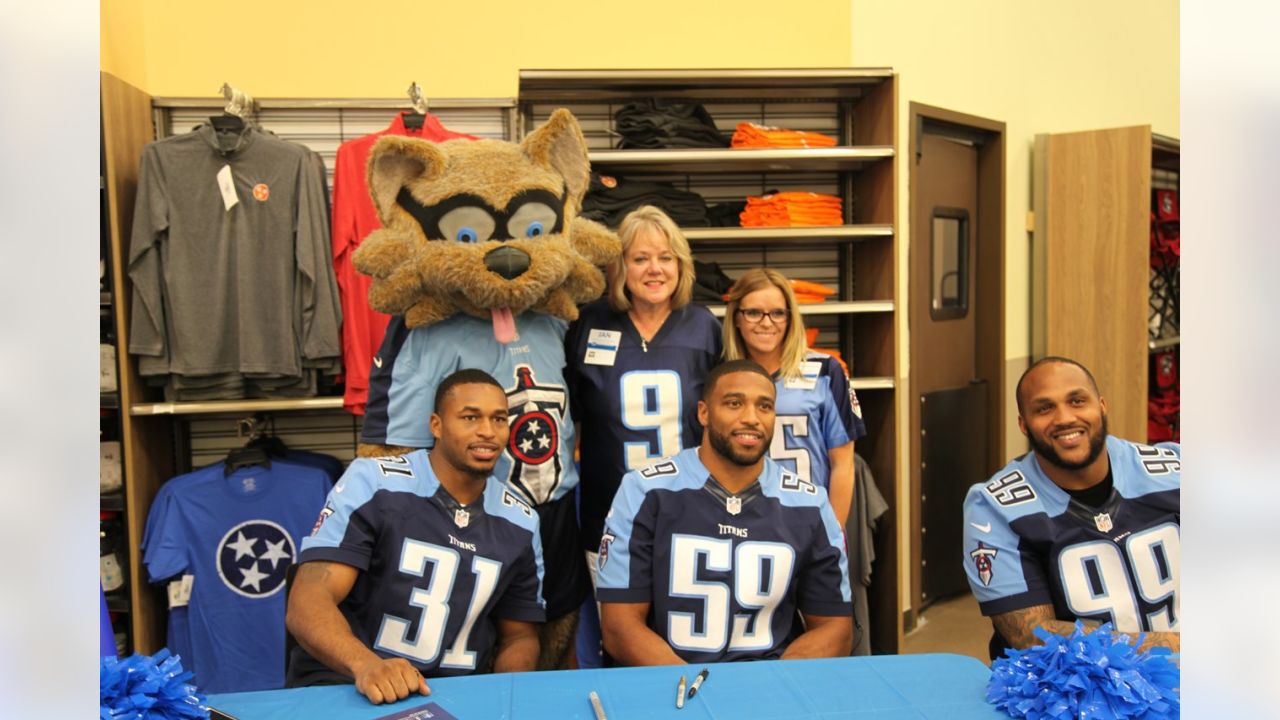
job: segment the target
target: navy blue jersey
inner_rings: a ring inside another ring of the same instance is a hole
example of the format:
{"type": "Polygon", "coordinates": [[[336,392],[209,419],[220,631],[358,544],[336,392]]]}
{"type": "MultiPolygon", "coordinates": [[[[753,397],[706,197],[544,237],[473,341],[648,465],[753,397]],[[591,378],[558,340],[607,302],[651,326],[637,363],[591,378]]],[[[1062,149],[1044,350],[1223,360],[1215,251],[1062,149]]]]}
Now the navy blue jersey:
{"type": "Polygon", "coordinates": [[[510,433],[507,447],[493,473],[531,504],[538,505],[563,497],[579,483],[573,460],[575,438],[565,385],[564,338],[568,323],[543,313],[526,312],[515,317],[517,339],[506,346],[495,341],[491,322],[460,313],[432,325],[408,330],[401,317],[392,317],[372,368],[361,442],[430,449],[435,443],[428,427],[437,387],[445,378],[460,369],[481,369],[503,385],[509,401],[510,433]]]}
{"type": "Polygon", "coordinates": [[[829,488],[830,464],[829,452],[863,437],[866,433],[856,396],[850,386],[844,370],[834,358],[829,355],[810,351],[802,363],[800,377],[791,379],[776,378],[775,429],[769,456],[785,468],[824,488],[829,488]]]}
{"type": "Polygon", "coordinates": [[[284,681],[284,587],[287,570],[297,556],[298,545],[310,530],[331,484],[323,470],[274,459],[269,466],[243,468],[226,477],[220,462],[168,481],[150,512],[143,546],[144,560],[153,582],[188,574],[194,577],[189,605],[177,609],[170,621],[176,649],[183,654],[184,667],[193,670],[198,687],[209,692],[233,692],[282,688],[284,681]]]}
{"type": "Polygon", "coordinates": [[[603,299],[586,305],[566,336],[567,378],[575,415],[581,426],[580,473],[584,480],[580,494],[580,516],[584,549],[594,550],[598,546],[605,517],[623,475],[700,443],[703,432],[696,413],[705,377],[721,356],[721,325],[706,308],[692,304],[673,311],[652,339],[643,342],[626,312],[614,313],[603,299]]]}
{"type": "Polygon", "coordinates": [[[985,616],[1051,603],[1058,619],[1068,621],[1080,619],[1110,622],[1121,632],[1179,630],[1180,508],[1180,446],[1170,443],[1152,447],[1110,437],[1106,439],[1114,490],[1102,507],[1092,509],[1075,500],[1043,473],[1033,451],[1012,462],[985,483],[972,486],[964,504],[964,564],[970,584],[985,616]]]}
{"type": "MultiPolygon", "coordinates": [[[[356,459],[330,494],[313,535],[303,540],[300,561],[332,561],[356,567],[361,573],[340,608],[356,637],[381,657],[405,657],[426,677],[465,675],[489,667],[497,635],[493,617],[532,622],[543,622],[542,559],[537,517],[531,508],[491,476],[479,501],[462,507],[442,488],[430,466],[427,451],[419,450],[404,456],[356,459]]],[[[290,665],[290,686],[343,679],[298,647],[290,665]]]]}
{"type": "Polygon", "coordinates": [[[698,456],[699,448],[689,448],[671,459],[625,475],[614,501],[599,549],[597,598],[600,602],[651,603],[649,625],[686,662],[703,663],[780,657],[793,635],[795,612],[826,616],[848,616],[851,599],[843,537],[824,490],[766,460],[758,482],[734,496],[711,478],[698,456]]]}

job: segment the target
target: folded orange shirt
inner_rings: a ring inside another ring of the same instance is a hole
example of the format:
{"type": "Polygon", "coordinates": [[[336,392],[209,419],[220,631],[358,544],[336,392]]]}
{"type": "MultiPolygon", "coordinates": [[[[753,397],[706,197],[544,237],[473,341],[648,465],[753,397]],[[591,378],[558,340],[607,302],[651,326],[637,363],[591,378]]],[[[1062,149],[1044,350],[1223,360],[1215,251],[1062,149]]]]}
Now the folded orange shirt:
{"type": "Polygon", "coordinates": [[[820,133],[805,131],[799,131],[775,127],[758,125],[749,121],[737,124],[731,143],[732,148],[789,148],[832,147],[837,144],[835,138],[820,133]]]}
{"type": "Polygon", "coordinates": [[[831,226],[843,224],[842,203],[840,197],[808,192],[781,192],[761,197],[748,196],[746,207],[739,215],[743,227],[831,226]]]}

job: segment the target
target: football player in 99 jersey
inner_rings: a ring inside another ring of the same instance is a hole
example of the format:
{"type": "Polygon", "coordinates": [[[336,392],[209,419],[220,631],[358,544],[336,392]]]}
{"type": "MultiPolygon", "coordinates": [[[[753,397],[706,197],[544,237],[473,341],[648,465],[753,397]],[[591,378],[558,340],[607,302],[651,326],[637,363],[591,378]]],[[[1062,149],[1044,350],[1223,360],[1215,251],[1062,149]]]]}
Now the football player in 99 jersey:
{"type": "Polygon", "coordinates": [[[288,686],[354,681],[357,690],[375,704],[403,699],[413,692],[429,693],[424,677],[468,674],[493,668],[497,673],[535,669],[540,645],[535,624],[546,619],[541,590],[543,567],[536,513],[491,474],[508,438],[508,402],[502,387],[482,370],[458,370],[439,384],[430,423],[436,446],[397,457],[356,459],[333,490],[311,537],[303,541],[299,569],[288,600],[287,625],[298,641],[288,667],[288,686]]]}
{"type": "Polygon", "coordinates": [[[704,429],[701,445],[625,476],[610,511],[600,549],[597,596],[602,608],[602,632],[606,651],[623,665],[653,665],[849,655],[852,643],[851,595],[842,532],[823,490],[764,457],[773,433],[775,388],[767,372],[751,360],[737,360],[718,365],[707,377],[697,413],[704,429]],[[796,627],[796,609],[803,614],[805,628],[796,627]]]}
{"type": "Polygon", "coordinates": [[[1070,635],[1077,620],[1092,628],[1110,621],[1118,633],[1147,633],[1143,647],[1162,646],[1179,651],[1180,503],[1180,449],[1177,444],[1141,445],[1107,435],[1107,406],[1091,373],[1076,361],[1049,356],[1030,366],[1017,385],[1019,425],[1034,450],[1010,463],[987,482],[970,488],[964,506],[964,567],[983,614],[991,617],[996,632],[990,649],[994,660],[1007,645],[1023,649],[1039,642],[1033,632],[1036,626],[1057,634],[1070,635]]]}

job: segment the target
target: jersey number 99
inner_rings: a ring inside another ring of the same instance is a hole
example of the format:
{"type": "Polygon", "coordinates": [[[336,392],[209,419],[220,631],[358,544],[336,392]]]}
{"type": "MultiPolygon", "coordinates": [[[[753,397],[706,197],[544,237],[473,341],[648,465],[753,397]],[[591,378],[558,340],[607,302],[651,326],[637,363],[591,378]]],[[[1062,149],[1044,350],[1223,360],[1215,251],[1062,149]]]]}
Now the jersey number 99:
{"type": "Polygon", "coordinates": [[[1123,544],[1123,553],[1117,544],[1104,541],[1091,541],[1070,546],[1061,551],[1058,563],[1066,601],[1070,610],[1077,616],[1108,615],[1118,632],[1178,631],[1179,597],[1180,538],[1178,527],[1170,523],[1157,526],[1129,536],[1123,544]],[[1158,608],[1140,618],[1139,597],[1150,607],[1158,608]]]}

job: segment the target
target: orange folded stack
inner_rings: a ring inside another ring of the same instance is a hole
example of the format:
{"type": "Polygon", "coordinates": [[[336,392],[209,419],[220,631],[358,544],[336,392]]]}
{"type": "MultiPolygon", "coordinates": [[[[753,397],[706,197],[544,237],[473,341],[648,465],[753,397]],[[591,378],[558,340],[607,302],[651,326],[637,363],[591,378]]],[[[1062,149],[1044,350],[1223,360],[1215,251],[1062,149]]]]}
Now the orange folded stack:
{"type": "Polygon", "coordinates": [[[811,192],[780,192],[760,197],[748,196],[746,207],[740,215],[741,225],[745,227],[833,226],[842,224],[842,202],[839,197],[811,192]]]}
{"type": "Polygon", "coordinates": [[[831,296],[836,294],[836,290],[822,284],[805,280],[793,279],[789,281],[798,303],[803,304],[821,303],[831,296]]]}
{"type": "Polygon", "coordinates": [[[806,335],[807,345],[810,350],[829,355],[836,359],[843,369],[846,375],[849,376],[849,370],[839,351],[834,349],[821,348],[813,347],[816,341],[820,332],[818,328],[806,328],[806,335]]]}
{"type": "Polygon", "coordinates": [[[793,148],[832,147],[837,144],[835,138],[818,133],[806,131],[799,131],[767,126],[763,126],[748,122],[738,123],[730,144],[734,148],[793,148]]]}

